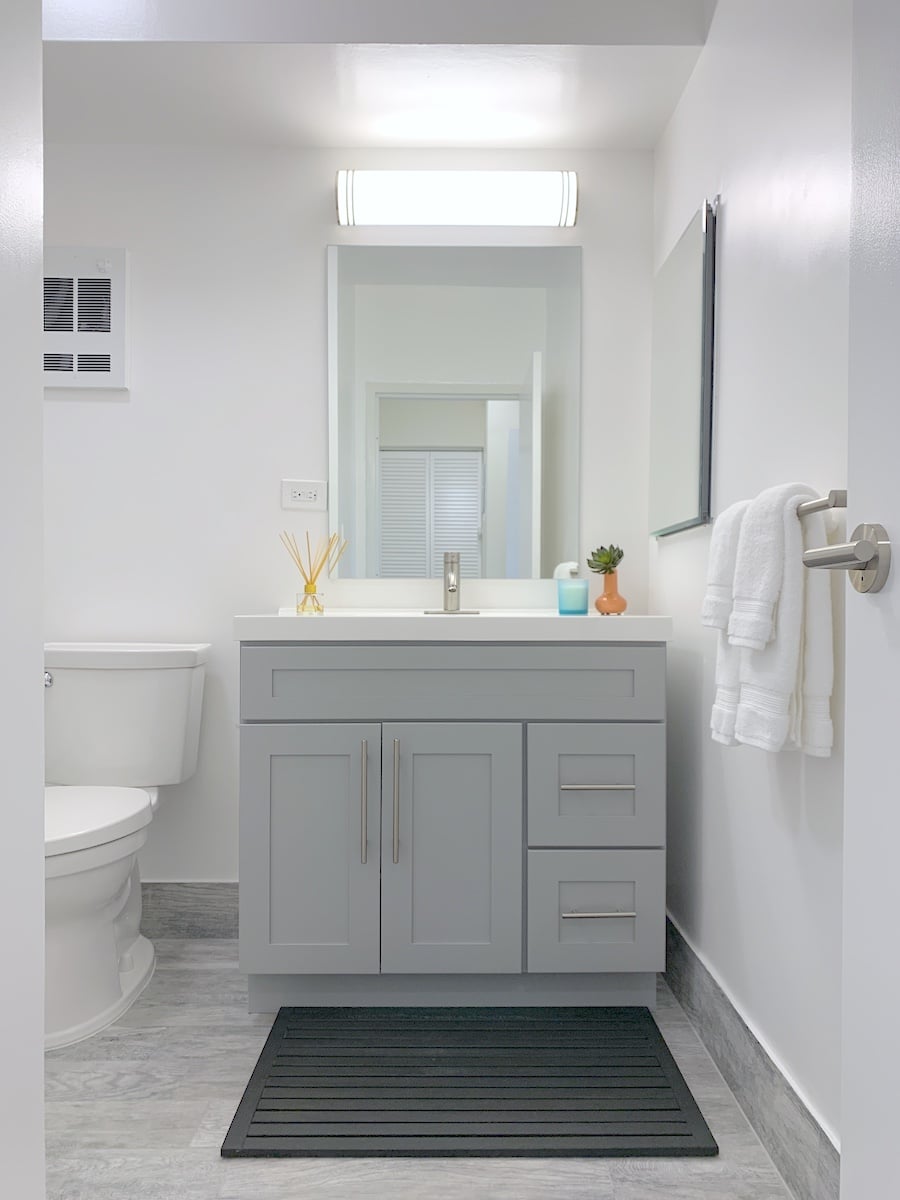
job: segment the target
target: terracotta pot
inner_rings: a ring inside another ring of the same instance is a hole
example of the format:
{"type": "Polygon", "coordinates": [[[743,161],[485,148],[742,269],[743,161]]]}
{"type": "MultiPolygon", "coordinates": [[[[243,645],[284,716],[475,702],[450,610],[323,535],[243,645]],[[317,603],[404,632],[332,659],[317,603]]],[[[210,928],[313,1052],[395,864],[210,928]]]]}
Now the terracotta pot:
{"type": "Polygon", "coordinates": [[[627,601],[618,593],[617,578],[617,572],[613,571],[603,576],[604,588],[603,593],[595,599],[595,608],[602,615],[618,615],[623,613],[627,607],[627,601]]]}

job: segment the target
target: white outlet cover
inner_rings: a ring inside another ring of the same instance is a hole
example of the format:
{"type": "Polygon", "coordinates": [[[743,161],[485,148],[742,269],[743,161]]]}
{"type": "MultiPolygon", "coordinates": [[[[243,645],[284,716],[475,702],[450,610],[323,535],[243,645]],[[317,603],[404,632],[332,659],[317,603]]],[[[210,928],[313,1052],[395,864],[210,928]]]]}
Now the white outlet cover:
{"type": "Polygon", "coordinates": [[[281,505],[283,509],[293,509],[317,511],[325,511],[327,507],[327,485],[325,481],[317,480],[309,481],[289,479],[282,479],[281,484],[281,505]]]}

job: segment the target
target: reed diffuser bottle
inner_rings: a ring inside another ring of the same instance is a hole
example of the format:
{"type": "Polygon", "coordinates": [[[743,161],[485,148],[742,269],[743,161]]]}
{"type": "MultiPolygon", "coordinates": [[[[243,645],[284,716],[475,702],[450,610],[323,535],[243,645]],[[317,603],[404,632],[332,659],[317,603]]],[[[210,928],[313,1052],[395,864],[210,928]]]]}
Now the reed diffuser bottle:
{"type": "Polygon", "coordinates": [[[304,581],[303,591],[296,594],[296,614],[302,616],[323,615],[325,610],[324,595],[318,589],[317,582],[323,569],[327,566],[330,575],[348,546],[346,539],[341,545],[338,533],[332,534],[327,543],[319,542],[313,555],[308,530],[306,534],[307,557],[304,562],[301,550],[293,534],[283,531],[280,537],[292,560],[297,567],[304,581]]]}

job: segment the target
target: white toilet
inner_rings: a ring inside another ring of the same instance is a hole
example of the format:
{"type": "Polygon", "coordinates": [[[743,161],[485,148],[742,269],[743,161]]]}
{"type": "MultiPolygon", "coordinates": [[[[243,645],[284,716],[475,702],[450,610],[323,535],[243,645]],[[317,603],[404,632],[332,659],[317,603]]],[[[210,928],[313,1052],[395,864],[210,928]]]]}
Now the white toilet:
{"type": "Polygon", "coordinates": [[[161,787],[188,779],[196,768],[207,644],[49,643],[45,647],[45,785],[46,971],[45,1046],[50,1049],[78,1042],[110,1024],[133,1003],[153,974],[153,945],[140,934],[141,898],[137,854],[146,841],[161,787]]]}

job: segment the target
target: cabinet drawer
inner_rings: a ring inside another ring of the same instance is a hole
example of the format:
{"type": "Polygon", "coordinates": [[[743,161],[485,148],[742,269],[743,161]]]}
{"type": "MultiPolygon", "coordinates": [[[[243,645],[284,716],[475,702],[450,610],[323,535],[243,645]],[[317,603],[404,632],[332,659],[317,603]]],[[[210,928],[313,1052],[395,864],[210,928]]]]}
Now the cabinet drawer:
{"type": "Polygon", "coordinates": [[[662,971],[665,966],[665,851],[661,850],[534,850],[527,853],[528,972],[597,972],[662,971]]]}
{"type": "Polygon", "coordinates": [[[324,712],[334,720],[639,720],[663,720],[665,700],[665,647],[660,645],[527,645],[319,643],[312,645],[241,644],[241,717],[242,721],[320,720],[324,712]]]}
{"type": "Polygon", "coordinates": [[[663,725],[613,724],[582,724],[550,725],[528,724],[527,729],[528,846],[588,847],[663,846],[665,839],[665,730],[663,725]]]}

